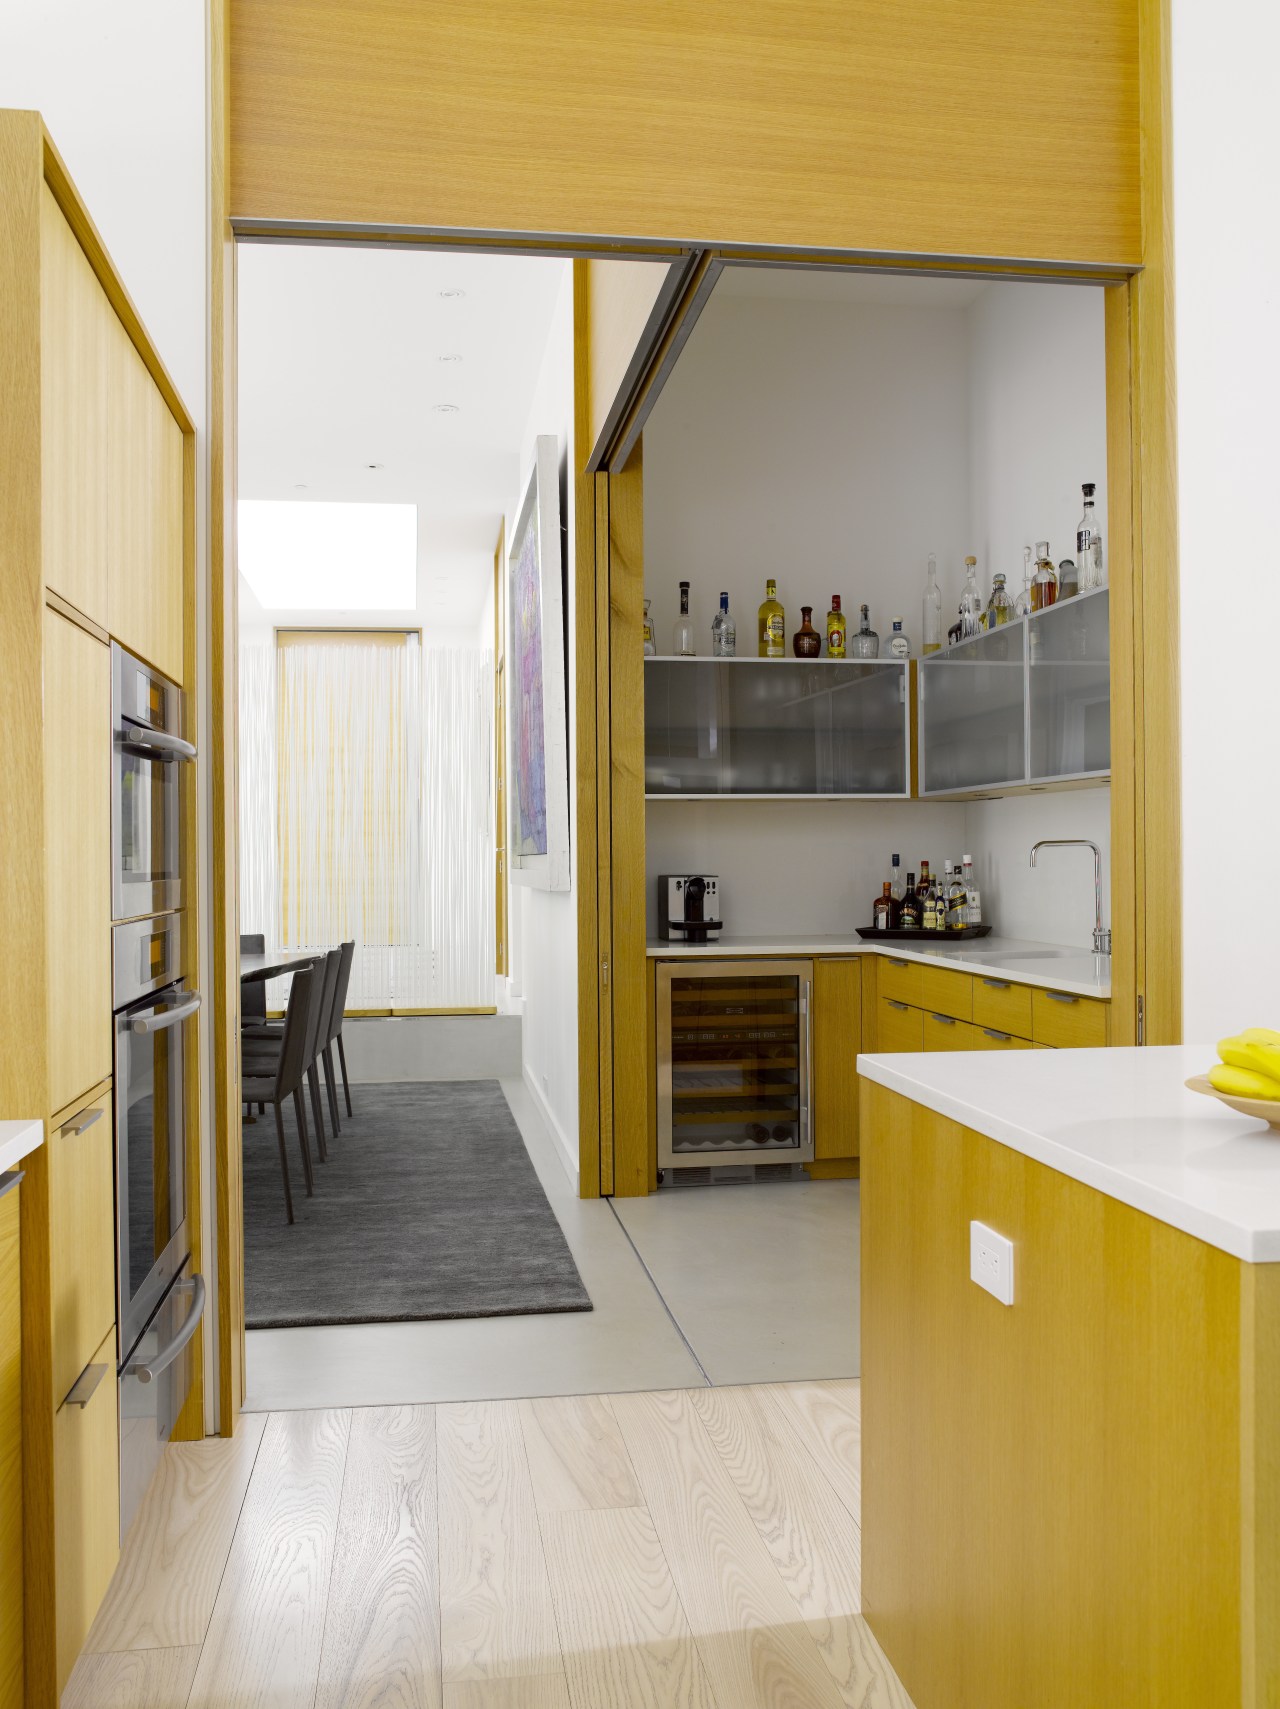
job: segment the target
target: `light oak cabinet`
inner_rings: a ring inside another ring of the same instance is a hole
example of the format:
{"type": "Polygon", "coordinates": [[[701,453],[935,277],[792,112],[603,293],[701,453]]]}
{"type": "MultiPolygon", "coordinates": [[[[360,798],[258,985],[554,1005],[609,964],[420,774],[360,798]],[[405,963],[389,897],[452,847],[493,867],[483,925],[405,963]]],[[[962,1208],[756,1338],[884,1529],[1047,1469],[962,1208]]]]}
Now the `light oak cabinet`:
{"type": "Polygon", "coordinates": [[[814,961],[812,1026],[814,1046],[814,1121],[815,1161],[857,1158],[859,1149],[856,1058],[861,1046],[862,968],[855,959],[821,958],[814,961]]]}
{"type": "Polygon", "coordinates": [[[891,996],[881,994],[877,1007],[875,1049],[884,1052],[918,1052],[924,1050],[924,1014],[922,1010],[891,996]]]}
{"type": "Polygon", "coordinates": [[[995,1050],[1021,1048],[1106,1046],[1109,1036],[1109,1002],[1072,993],[1015,985],[1010,981],[881,956],[876,958],[874,1040],[867,1048],[879,1052],[995,1050]]]}
{"type": "Polygon", "coordinates": [[[108,1093],[51,1127],[47,1139],[49,1172],[53,1406],[60,1404],[115,1323],[115,1240],[112,1096],[108,1093]]]}
{"type": "Polygon", "coordinates": [[[111,753],[110,656],[108,647],[52,609],[46,609],[44,695],[47,975],[49,1112],[59,1112],[111,1074],[110,757],[111,753]]]}
{"type": "Polygon", "coordinates": [[[56,1672],[58,1693],[63,1689],[119,1559],[119,1465],[115,1332],[114,1323],[73,1389],[56,1413],[53,1432],[54,1497],[55,1503],[54,1564],[56,1587],[56,1672]]]}
{"type": "Polygon", "coordinates": [[[23,1537],[20,1294],[19,1186],[12,1186],[0,1196],[0,1709],[20,1709],[23,1698],[23,1537]]]}

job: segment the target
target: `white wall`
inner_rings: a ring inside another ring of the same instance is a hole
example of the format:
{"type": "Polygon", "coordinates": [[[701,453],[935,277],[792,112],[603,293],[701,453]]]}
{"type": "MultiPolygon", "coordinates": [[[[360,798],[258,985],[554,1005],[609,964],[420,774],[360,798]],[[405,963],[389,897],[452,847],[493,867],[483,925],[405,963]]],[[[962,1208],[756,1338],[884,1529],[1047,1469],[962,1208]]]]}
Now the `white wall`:
{"type": "Polygon", "coordinates": [[[1000,935],[1091,949],[1095,912],[1092,859],[1087,849],[1043,850],[1033,870],[1029,861],[1031,846],[1040,839],[1085,838],[1097,843],[1102,857],[1104,924],[1110,926],[1110,787],[1034,794],[966,804],[964,820],[964,850],[973,854],[975,874],[983,897],[984,920],[1000,935]]]}
{"type": "Polygon", "coordinates": [[[1276,471],[1280,463],[1280,285],[1280,224],[1275,211],[1275,185],[1280,175],[1280,136],[1274,121],[1274,68],[1280,56],[1280,12],[1244,0],[1172,0],[1173,90],[1173,216],[1175,260],[1179,543],[1181,593],[1182,801],[1184,944],[1184,1038],[1208,1042],[1248,1025],[1280,1026],[1280,916],[1270,908],[1252,910],[1246,929],[1230,929],[1205,902],[1236,868],[1270,867],[1280,843],[1280,800],[1272,767],[1277,711],[1276,641],[1280,633],[1280,581],[1274,565],[1276,471]]]}

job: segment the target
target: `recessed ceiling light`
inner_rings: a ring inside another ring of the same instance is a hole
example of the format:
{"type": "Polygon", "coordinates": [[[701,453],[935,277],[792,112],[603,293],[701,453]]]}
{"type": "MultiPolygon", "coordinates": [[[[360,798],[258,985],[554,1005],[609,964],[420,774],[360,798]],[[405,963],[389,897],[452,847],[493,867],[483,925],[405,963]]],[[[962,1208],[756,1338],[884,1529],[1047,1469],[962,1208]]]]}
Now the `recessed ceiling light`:
{"type": "Polygon", "coordinates": [[[382,470],[385,466],[381,463],[370,463],[365,466],[372,471],[382,470]]]}
{"type": "Polygon", "coordinates": [[[309,490],[308,484],[304,483],[294,483],[294,490],[309,490]]]}
{"type": "Polygon", "coordinates": [[[454,364],[462,362],[463,358],[461,354],[457,353],[448,353],[439,355],[438,360],[441,363],[454,364]]]}
{"type": "Polygon", "coordinates": [[[460,406],[453,403],[442,402],[432,406],[435,412],[440,413],[459,413],[460,406]]]}
{"type": "Polygon", "coordinates": [[[459,299],[465,297],[465,291],[459,288],[447,288],[439,292],[440,297],[446,299],[459,299]]]}

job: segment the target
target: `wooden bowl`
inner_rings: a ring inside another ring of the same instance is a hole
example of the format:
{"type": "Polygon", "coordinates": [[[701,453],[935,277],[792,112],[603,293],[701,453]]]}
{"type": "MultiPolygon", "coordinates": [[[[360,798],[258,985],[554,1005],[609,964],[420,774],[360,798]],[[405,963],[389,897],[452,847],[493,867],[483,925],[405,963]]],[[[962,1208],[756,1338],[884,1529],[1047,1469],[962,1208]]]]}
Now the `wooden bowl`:
{"type": "Polygon", "coordinates": [[[1256,1118],[1276,1130],[1280,1130],[1280,1101],[1252,1099],[1220,1093],[1213,1085],[1206,1074],[1188,1079],[1185,1083],[1186,1087],[1194,1092],[1212,1097],[1240,1114],[1256,1118]]]}

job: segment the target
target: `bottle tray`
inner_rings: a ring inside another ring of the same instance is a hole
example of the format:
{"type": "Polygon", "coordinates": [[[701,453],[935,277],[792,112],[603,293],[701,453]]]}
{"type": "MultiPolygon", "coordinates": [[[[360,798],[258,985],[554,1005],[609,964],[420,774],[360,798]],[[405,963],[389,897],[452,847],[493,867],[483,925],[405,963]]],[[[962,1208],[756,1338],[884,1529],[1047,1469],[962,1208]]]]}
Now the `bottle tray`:
{"type": "Polygon", "coordinates": [[[914,943],[926,946],[957,942],[982,938],[990,934],[993,926],[986,924],[975,927],[965,927],[959,930],[927,931],[922,928],[908,929],[879,929],[873,926],[857,928],[859,938],[881,942],[914,943]]]}

